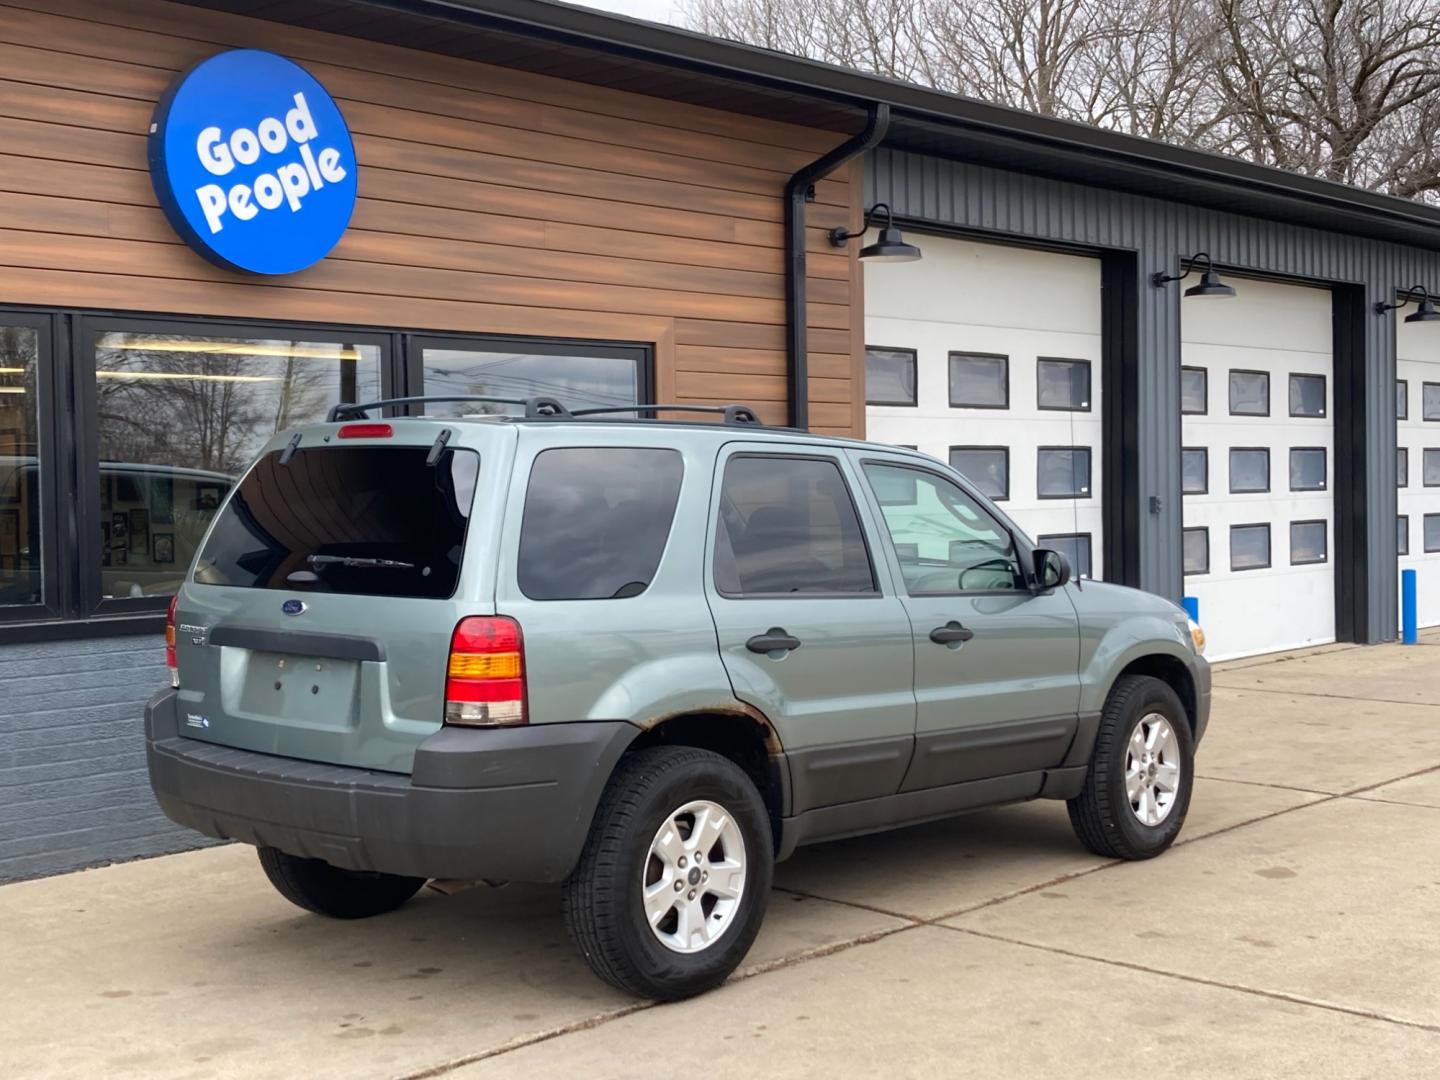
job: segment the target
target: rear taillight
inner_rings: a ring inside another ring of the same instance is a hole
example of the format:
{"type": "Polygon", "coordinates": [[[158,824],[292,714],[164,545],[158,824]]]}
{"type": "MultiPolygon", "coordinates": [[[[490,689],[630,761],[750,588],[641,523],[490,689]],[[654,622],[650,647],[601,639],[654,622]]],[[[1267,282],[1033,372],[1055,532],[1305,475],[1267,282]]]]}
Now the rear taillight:
{"type": "Polygon", "coordinates": [[[526,723],[526,693],[522,636],[519,624],[513,619],[501,616],[468,617],[459,623],[453,633],[447,668],[444,721],[448,724],[474,726],[506,726],[526,723]]]}
{"type": "Polygon", "coordinates": [[[178,664],[176,653],[176,615],[178,599],[178,594],[171,597],[168,607],[165,628],[165,659],[166,665],[169,670],[172,687],[179,687],[178,664]]]}

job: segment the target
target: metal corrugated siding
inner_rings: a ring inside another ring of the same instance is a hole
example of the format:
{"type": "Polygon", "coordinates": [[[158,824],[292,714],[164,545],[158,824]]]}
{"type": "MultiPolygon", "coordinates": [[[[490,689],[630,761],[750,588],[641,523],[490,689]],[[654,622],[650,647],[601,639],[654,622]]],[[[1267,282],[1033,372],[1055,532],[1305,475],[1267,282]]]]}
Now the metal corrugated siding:
{"type": "MultiPolygon", "coordinates": [[[[1140,586],[1174,598],[1182,593],[1180,535],[1179,288],[1152,288],[1147,279],[1156,271],[1174,272],[1179,257],[1204,250],[1226,268],[1320,285],[1357,284],[1364,288],[1366,307],[1418,282],[1440,288],[1440,254],[1379,241],[891,149],[880,149],[867,158],[867,203],[887,202],[897,217],[922,220],[994,239],[1134,252],[1139,262],[1139,498],[1159,495],[1164,503],[1158,514],[1141,507],[1138,538],[1140,586]]],[[[1364,515],[1366,579],[1365,636],[1372,641],[1392,639],[1397,620],[1397,568],[1394,539],[1396,501],[1394,404],[1395,352],[1392,318],[1369,315],[1365,324],[1365,473],[1369,495],[1364,515]]]]}

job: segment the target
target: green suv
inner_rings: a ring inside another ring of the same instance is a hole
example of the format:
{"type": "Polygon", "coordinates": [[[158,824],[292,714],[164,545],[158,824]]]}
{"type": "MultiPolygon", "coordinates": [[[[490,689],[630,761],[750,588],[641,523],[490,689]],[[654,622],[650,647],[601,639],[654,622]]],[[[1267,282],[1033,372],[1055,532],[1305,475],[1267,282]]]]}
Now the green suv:
{"type": "MultiPolygon", "coordinates": [[[[961,476],[931,458],[892,447],[762,426],[741,406],[718,409],[720,423],[639,419],[659,407],[569,411],[549,398],[522,403],[524,416],[383,417],[435,398],[336,407],[327,422],[278,434],[226,498],[171,609],[167,646],[173,684],[146,707],[148,758],[153,791],[171,819],[208,835],[257,845],[261,866],[284,897],[313,912],[349,919],[394,910],[430,879],[561,882],[571,938],[598,975],[635,995],[677,999],[720,984],[746,954],[762,923],[775,864],[803,845],[1035,798],[1065,799],[1079,840],[1104,857],[1145,860],[1170,846],[1185,818],[1211,693],[1198,630],[1175,604],[1144,592],[1071,577],[1063,555],[1039,548],[961,476]]],[[[465,399],[479,414],[497,399],[465,399]]]]}

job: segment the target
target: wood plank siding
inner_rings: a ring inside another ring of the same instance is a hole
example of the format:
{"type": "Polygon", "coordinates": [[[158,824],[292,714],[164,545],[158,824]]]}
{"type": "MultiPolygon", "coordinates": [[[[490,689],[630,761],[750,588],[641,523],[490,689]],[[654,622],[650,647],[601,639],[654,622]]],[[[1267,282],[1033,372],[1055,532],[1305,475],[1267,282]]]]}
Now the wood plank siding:
{"type": "MultiPolygon", "coordinates": [[[[153,0],[0,0],[0,303],[339,324],[407,330],[577,337],[652,344],[658,400],[753,403],[768,422],[785,419],[782,188],[789,174],[846,136],[554,78],[153,0]],[[159,211],[146,170],[146,134],[154,104],[179,70],[230,46],[266,48],[298,60],[333,93],[352,130],[360,167],[358,204],[350,230],[331,256],[310,269],[275,281],[215,268],[182,244],[159,211]]],[[[864,433],[862,307],[855,254],[830,248],[824,230],[860,222],[861,174],[858,161],[819,185],[808,219],[811,425],[820,432],[864,433]]]]}

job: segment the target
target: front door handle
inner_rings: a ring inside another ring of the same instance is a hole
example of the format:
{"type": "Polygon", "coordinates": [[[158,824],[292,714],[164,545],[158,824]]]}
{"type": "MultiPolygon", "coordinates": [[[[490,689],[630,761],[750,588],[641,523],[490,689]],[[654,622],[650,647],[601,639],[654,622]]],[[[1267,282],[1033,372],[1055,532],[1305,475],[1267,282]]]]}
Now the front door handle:
{"type": "Polygon", "coordinates": [[[799,648],[801,644],[800,640],[788,634],[782,627],[772,627],[763,634],[753,636],[746,641],[746,648],[752,652],[761,653],[768,653],[774,651],[792,651],[799,648]]]}
{"type": "Polygon", "coordinates": [[[952,620],[946,624],[932,630],[929,635],[931,641],[943,645],[966,642],[974,638],[974,631],[965,627],[956,620],[952,620]]]}

